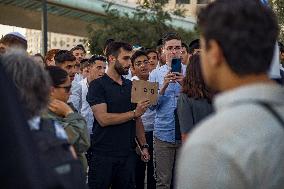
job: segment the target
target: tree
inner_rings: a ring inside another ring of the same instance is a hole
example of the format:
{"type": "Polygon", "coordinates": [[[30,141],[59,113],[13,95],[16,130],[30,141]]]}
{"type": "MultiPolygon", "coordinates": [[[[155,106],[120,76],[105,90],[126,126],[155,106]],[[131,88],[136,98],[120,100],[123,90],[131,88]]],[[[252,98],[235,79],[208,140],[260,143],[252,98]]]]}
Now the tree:
{"type": "Polygon", "coordinates": [[[280,29],[279,41],[284,42],[284,1],[282,0],[270,0],[270,4],[271,4],[277,16],[280,29]]]}
{"type": "Polygon", "coordinates": [[[169,13],[163,11],[163,6],[165,2],[161,1],[153,3],[149,1],[144,1],[144,5],[138,6],[132,16],[126,13],[122,16],[120,15],[118,10],[111,9],[112,3],[104,7],[106,15],[105,17],[101,17],[97,22],[99,27],[93,29],[89,27],[89,32],[90,36],[89,39],[90,49],[91,53],[96,54],[101,54],[103,49],[102,49],[104,44],[107,39],[112,38],[116,40],[125,41],[133,45],[137,44],[147,48],[155,48],[158,41],[164,33],[169,32],[176,32],[180,35],[184,42],[188,43],[192,40],[198,37],[197,31],[186,31],[180,28],[177,29],[171,26],[164,24],[168,21],[171,21],[171,17],[169,13]]]}

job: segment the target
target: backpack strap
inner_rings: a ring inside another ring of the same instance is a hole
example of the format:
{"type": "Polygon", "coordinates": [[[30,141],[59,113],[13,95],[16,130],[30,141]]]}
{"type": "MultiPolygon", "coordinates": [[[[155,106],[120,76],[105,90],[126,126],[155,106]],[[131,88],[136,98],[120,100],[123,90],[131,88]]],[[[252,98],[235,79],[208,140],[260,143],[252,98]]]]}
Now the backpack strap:
{"type": "Polygon", "coordinates": [[[254,101],[261,106],[273,115],[281,125],[284,129],[284,122],[280,115],[273,109],[271,105],[265,102],[261,101],[254,101]]]}
{"type": "Polygon", "coordinates": [[[40,130],[42,131],[46,131],[52,133],[55,137],[56,135],[56,130],[54,125],[54,121],[51,119],[45,118],[41,118],[40,123],[40,130]]]}

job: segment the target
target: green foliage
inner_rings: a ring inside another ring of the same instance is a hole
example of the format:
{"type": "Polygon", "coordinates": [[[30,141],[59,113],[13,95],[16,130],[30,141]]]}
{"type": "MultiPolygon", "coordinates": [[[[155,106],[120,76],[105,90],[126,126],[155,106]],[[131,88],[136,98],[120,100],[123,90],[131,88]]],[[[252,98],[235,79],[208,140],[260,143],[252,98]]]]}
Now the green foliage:
{"type": "Polygon", "coordinates": [[[186,9],[184,9],[178,8],[180,9],[175,9],[173,12],[174,15],[182,17],[185,17],[186,9]]]}
{"type": "Polygon", "coordinates": [[[271,4],[277,16],[280,28],[280,32],[279,39],[280,41],[284,42],[284,1],[282,0],[270,0],[270,4],[271,4]]]}
{"type": "Polygon", "coordinates": [[[169,32],[178,32],[182,38],[184,42],[188,43],[192,40],[198,37],[197,31],[186,31],[180,28],[176,29],[171,26],[165,25],[166,21],[171,21],[171,17],[169,13],[162,10],[163,6],[166,1],[164,0],[160,0],[159,3],[156,2],[152,4],[148,1],[145,1],[145,3],[137,8],[135,12],[131,13],[134,15],[125,14],[122,16],[120,15],[118,10],[112,9],[112,3],[104,7],[106,15],[95,22],[99,23],[99,27],[95,28],[89,28],[89,32],[90,36],[89,39],[90,49],[91,53],[96,54],[102,54],[104,44],[107,39],[112,38],[116,40],[123,41],[127,42],[133,45],[138,44],[147,48],[155,48],[158,41],[164,33],[169,32]]]}

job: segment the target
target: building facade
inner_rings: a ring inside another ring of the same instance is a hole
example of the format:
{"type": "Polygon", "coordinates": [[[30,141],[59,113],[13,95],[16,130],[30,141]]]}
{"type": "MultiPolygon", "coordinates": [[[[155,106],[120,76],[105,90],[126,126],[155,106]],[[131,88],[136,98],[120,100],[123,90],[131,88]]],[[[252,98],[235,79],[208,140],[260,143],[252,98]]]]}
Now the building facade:
{"type": "MultiPolygon", "coordinates": [[[[86,46],[87,38],[77,36],[48,32],[48,50],[52,49],[56,49],[69,50],[75,46],[79,44],[86,46]]],[[[42,52],[41,51],[41,31],[32,29],[26,29],[26,37],[28,44],[28,51],[30,54],[34,54],[42,52]]]]}

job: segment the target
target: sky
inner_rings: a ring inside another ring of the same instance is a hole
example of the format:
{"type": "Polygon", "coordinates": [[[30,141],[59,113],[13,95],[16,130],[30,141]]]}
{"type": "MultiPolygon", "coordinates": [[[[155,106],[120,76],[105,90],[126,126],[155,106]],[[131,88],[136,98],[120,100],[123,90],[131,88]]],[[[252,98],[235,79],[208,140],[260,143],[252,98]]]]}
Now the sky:
{"type": "Polygon", "coordinates": [[[6,35],[7,33],[14,32],[18,32],[22,34],[24,36],[26,36],[26,30],[27,29],[18,27],[5,25],[0,24],[0,37],[1,39],[2,35],[6,35]]]}

